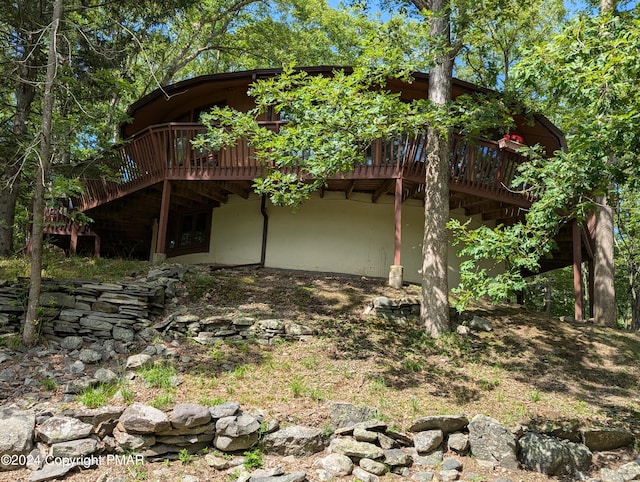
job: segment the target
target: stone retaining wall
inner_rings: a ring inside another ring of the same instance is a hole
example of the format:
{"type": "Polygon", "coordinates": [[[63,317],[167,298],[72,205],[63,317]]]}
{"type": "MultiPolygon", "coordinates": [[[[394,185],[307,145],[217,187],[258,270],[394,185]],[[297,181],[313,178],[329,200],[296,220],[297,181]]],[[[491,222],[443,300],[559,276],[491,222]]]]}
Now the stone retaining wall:
{"type": "MultiPolygon", "coordinates": [[[[62,341],[65,337],[80,337],[89,342],[109,340],[126,345],[135,341],[149,342],[159,335],[189,336],[201,344],[209,345],[224,341],[256,341],[262,344],[271,344],[274,338],[299,339],[314,334],[310,328],[294,322],[276,319],[257,319],[239,311],[233,311],[201,317],[181,309],[163,317],[165,307],[175,306],[177,293],[181,288],[180,282],[186,270],[181,265],[171,265],[152,269],[146,277],[134,282],[107,283],[85,280],[43,280],[40,301],[41,335],[62,341]]],[[[19,333],[27,305],[28,280],[22,279],[13,284],[0,280],[0,333],[19,333]]]]}
{"type": "MultiPolygon", "coordinates": [[[[213,471],[227,471],[232,480],[257,481],[266,476],[272,481],[332,480],[336,477],[352,475],[360,480],[373,482],[389,471],[412,480],[456,481],[460,478],[465,456],[472,455],[481,465],[507,469],[530,469],[554,476],[572,477],[574,481],[588,479],[593,451],[614,449],[633,443],[633,436],[629,431],[609,429],[581,429],[582,443],[577,443],[521,428],[509,429],[496,420],[479,414],[470,420],[460,415],[428,416],[415,420],[405,433],[395,429],[392,424],[373,418],[375,410],[337,402],[329,406],[329,415],[335,426],[333,434],[318,428],[292,425],[281,428],[276,420],[267,421],[260,410],[242,411],[238,402],[229,402],[213,406],[180,403],[167,413],[139,402],[126,407],[107,406],[95,409],[71,409],[58,413],[36,413],[11,406],[0,408],[3,435],[0,439],[0,470],[15,470],[26,466],[31,471],[30,482],[59,478],[76,467],[89,468],[97,466],[107,457],[129,457],[136,461],[154,462],[177,459],[200,453],[213,471]],[[242,453],[257,446],[266,454],[303,458],[326,450],[326,455],[315,462],[316,474],[308,479],[307,472],[262,474],[258,471],[251,473],[243,467],[242,453]]],[[[640,480],[640,461],[636,460],[615,470],[603,469],[600,480],[640,480]]]]}
{"type": "MultiPolygon", "coordinates": [[[[72,279],[58,280],[46,279],[42,281],[39,316],[42,334],[55,337],[78,336],[91,340],[113,339],[126,342],[133,341],[138,333],[151,325],[154,318],[163,312],[164,308],[176,295],[176,286],[185,271],[176,267],[167,267],[150,271],[147,277],[139,281],[112,283],[102,283],[88,280],[72,279]]],[[[12,333],[19,332],[27,305],[28,279],[19,279],[15,284],[0,280],[0,333],[12,333]]]]}

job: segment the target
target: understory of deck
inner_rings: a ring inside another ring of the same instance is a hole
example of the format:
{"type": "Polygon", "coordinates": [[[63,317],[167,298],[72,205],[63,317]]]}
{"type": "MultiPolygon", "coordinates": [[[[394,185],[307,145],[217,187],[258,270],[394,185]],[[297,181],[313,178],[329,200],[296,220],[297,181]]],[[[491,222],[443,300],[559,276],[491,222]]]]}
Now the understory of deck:
{"type": "MultiPolygon", "coordinates": [[[[93,231],[79,232],[79,236],[96,236],[114,254],[128,256],[148,252],[149,234],[159,214],[165,179],[171,183],[171,203],[182,209],[189,209],[196,205],[219,206],[228,202],[230,196],[248,197],[252,190],[253,180],[262,174],[263,167],[250,146],[243,140],[233,147],[214,152],[195,149],[190,141],[204,132],[204,126],[194,123],[170,123],[152,126],[135,135],[114,150],[116,156],[108,162],[119,179],[115,181],[96,179],[86,181],[86,192],[77,202],[78,208],[97,221],[93,231]]],[[[483,220],[509,224],[521,219],[532,202],[527,193],[511,186],[519,165],[526,160],[512,149],[500,148],[498,142],[483,140],[469,141],[455,135],[451,141],[450,170],[450,209],[463,208],[466,215],[481,215],[483,220]]],[[[424,198],[426,135],[418,134],[376,141],[354,164],[354,171],[328,178],[320,193],[342,191],[347,200],[355,193],[366,193],[374,203],[386,195],[397,196],[397,180],[401,179],[402,201],[424,198]]],[[[70,233],[72,226],[65,231],[63,223],[57,222],[55,230],[47,230],[50,235],[63,236],[70,233]]],[[[282,122],[264,122],[265,127],[277,131],[282,122]]],[[[557,264],[567,265],[566,260],[556,259],[557,264]]]]}

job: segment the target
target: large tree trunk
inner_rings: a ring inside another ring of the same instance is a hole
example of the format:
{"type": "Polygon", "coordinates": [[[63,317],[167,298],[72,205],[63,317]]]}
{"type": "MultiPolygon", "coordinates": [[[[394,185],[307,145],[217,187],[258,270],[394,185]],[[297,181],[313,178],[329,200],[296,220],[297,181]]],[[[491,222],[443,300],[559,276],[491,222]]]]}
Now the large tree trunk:
{"type": "Polygon", "coordinates": [[[636,286],[635,275],[629,275],[629,279],[631,302],[631,324],[630,328],[633,330],[640,330],[640,295],[636,286]]]}
{"type": "MultiPolygon", "coordinates": [[[[595,238],[593,316],[595,323],[599,325],[615,327],[617,323],[617,315],[615,297],[614,272],[614,237],[613,208],[608,205],[606,196],[596,197],[597,209],[597,218],[595,238]]],[[[616,6],[616,0],[600,0],[601,14],[614,10],[616,6]]]]}
{"type": "Polygon", "coordinates": [[[593,315],[595,323],[599,325],[615,327],[617,322],[617,316],[614,279],[614,242],[613,211],[612,207],[607,205],[607,197],[600,197],[596,200],[598,204],[595,240],[594,269],[594,297],[593,301],[594,311],[593,315]]]}
{"type": "MultiPolygon", "coordinates": [[[[427,155],[425,185],[425,219],[423,243],[422,287],[421,320],[427,332],[436,337],[450,331],[447,272],[448,268],[448,239],[446,224],[449,218],[449,184],[450,150],[449,136],[431,126],[427,132],[427,155]]],[[[436,105],[445,105],[451,100],[453,57],[447,49],[439,55],[429,75],[429,86],[428,99],[436,105]]],[[[441,0],[434,0],[430,6],[436,14],[431,17],[431,35],[435,38],[442,38],[444,45],[450,45],[450,20],[447,12],[448,2],[441,0]]]]}
{"type": "Polygon", "coordinates": [[[43,232],[45,201],[45,185],[47,181],[50,162],[53,153],[52,144],[52,127],[54,94],[53,89],[56,76],[57,64],[57,35],[62,14],[63,0],[55,0],[53,9],[43,101],[41,142],[39,163],[36,171],[33,215],[32,248],[29,297],[23,332],[23,343],[28,346],[34,345],[36,341],[37,329],[37,316],[41,287],[41,277],[43,242],[43,232]]]}

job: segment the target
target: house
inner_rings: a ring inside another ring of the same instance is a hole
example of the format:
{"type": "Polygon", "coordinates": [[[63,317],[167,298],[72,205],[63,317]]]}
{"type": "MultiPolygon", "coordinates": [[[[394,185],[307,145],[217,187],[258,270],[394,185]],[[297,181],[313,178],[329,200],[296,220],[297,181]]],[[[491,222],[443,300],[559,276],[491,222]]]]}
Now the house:
{"type": "MultiPolygon", "coordinates": [[[[215,105],[228,105],[242,111],[254,106],[246,91],[253,81],[278,74],[279,70],[271,69],[208,75],[190,79],[154,91],[129,107],[131,122],[121,126],[122,144],[115,148],[115,159],[106,160],[120,173],[119,183],[98,179],[87,180],[87,192],[76,205],[95,222],[89,228],[64,227],[74,249],[88,242],[104,255],[116,255],[190,263],[209,263],[219,265],[250,265],[387,277],[391,266],[403,266],[404,281],[420,282],[424,179],[424,135],[378,140],[364,155],[353,171],[329,179],[327,185],[296,211],[274,205],[252,192],[252,181],[262,170],[246,141],[219,152],[204,152],[194,149],[189,141],[204,130],[198,122],[200,114],[215,105]]],[[[473,225],[510,223],[521,219],[532,201],[527,195],[507,189],[523,158],[507,143],[498,143],[497,137],[471,143],[454,136],[451,153],[450,208],[452,217],[472,220],[473,225]]],[[[517,131],[527,145],[540,144],[548,155],[565,146],[562,133],[542,115],[515,116],[517,131]]],[[[578,257],[589,254],[585,233],[569,229],[558,237],[559,250],[553,260],[543,260],[543,270],[569,265],[578,257]],[[578,242],[575,258],[571,247],[578,242]]],[[[426,97],[429,74],[417,74],[411,84],[392,79],[387,86],[406,100],[426,97]]],[[[489,91],[456,79],[453,84],[453,96],[489,91]]],[[[449,284],[454,287],[459,281],[455,248],[449,248],[449,284]]],[[[284,121],[267,117],[261,121],[276,130],[284,121]]],[[[334,67],[308,68],[312,73],[329,75],[334,67]]]]}

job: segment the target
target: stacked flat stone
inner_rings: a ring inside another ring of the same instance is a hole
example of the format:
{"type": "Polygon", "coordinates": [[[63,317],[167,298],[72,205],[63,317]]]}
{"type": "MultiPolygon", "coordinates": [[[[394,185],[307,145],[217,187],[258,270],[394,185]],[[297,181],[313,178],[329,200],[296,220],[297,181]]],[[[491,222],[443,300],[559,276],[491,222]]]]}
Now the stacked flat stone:
{"type": "MultiPolygon", "coordinates": [[[[137,455],[148,462],[179,458],[181,453],[195,454],[209,448],[225,453],[240,454],[260,444],[264,453],[292,457],[307,457],[328,449],[327,455],[317,460],[315,467],[319,481],[350,475],[364,481],[375,482],[388,471],[415,480],[456,481],[461,475],[465,456],[470,454],[482,465],[509,470],[526,468],[550,475],[584,480],[588,476],[592,450],[612,450],[633,443],[633,435],[627,430],[608,428],[578,428],[582,444],[527,430],[509,430],[494,419],[478,414],[469,421],[461,415],[428,416],[415,420],[406,434],[379,420],[361,420],[375,411],[342,403],[329,406],[330,419],[343,421],[332,436],[319,428],[299,426],[280,427],[276,421],[264,422],[258,411],[243,412],[235,401],[210,407],[194,404],[178,404],[169,413],[137,402],[126,408],[108,406],[95,409],[70,409],[60,413],[23,411],[15,407],[0,407],[0,422],[2,429],[0,440],[0,470],[18,469],[26,465],[31,471],[30,482],[59,478],[77,466],[89,468],[97,465],[103,454],[137,455]],[[56,458],[66,459],[65,465],[50,461],[56,458]]],[[[259,480],[263,477],[279,477],[269,481],[307,480],[304,472],[286,475],[279,470],[243,473],[241,456],[222,457],[209,452],[204,459],[216,471],[242,472],[242,480],[259,480]]],[[[640,459],[615,469],[603,469],[600,474],[601,480],[637,480],[640,475],[640,459]]]]}
{"type": "MultiPolygon", "coordinates": [[[[276,338],[295,340],[306,339],[315,333],[311,328],[293,321],[274,319],[256,319],[239,310],[233,310],[220,314],[212,307],[213,314],[201,316],[182,311],[171,313],[159,321],[154,321],[162,312],[166,304],[175,298],[177,279],[168,276],[182,277],[183,272],[168,266],[164,270],[152,269],[144,282],[104,283],[85,280],[43,280],[40,304],[43,309],[42,324],[42,333],[49,338],[62,339],[69,337],[80,337],[89,342],[109,340],[126,344],[138,341],[149,342],[159,335],[187,336],[204,345],[212,345],[226,341],[253,341],[265,345],[271,345],[276,338]]],[[[15,283],[0,282],[0,333],[19,332],[24,312],[27,281],[22,279],[15,283]]]]}

